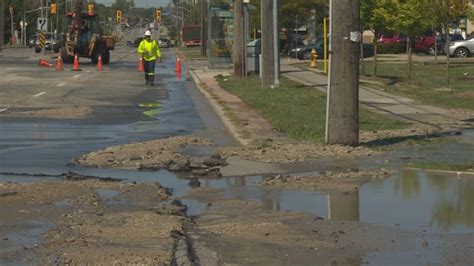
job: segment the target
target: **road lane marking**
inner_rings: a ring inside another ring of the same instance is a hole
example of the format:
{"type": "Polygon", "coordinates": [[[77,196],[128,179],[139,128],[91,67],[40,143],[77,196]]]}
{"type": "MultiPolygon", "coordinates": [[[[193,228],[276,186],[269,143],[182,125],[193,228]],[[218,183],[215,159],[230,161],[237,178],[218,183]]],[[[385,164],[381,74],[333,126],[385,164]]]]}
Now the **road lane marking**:
{"type": "Polygon", "coordinates": [[[57,85],[57,87],[61,87],[67,84],[65,83],[61,83],[57,85]]]}
{"type": "Polygon", "coordinates": [[[74,78],[78,78],[82,75],[79,74],[77,75],[75,75],[74,78]]]}
{"type": "Polygon", "coordinates": [[[43,91],[44,92],[41,92],[37,94],[34,95],[34,97],[38,97],[47,93],[43,91]]]}
{"type": "Polygon", "coordinates": [[[8,108],[2,108],[4,109],[0,109],[0,113],[8,110],[8,108]]]}

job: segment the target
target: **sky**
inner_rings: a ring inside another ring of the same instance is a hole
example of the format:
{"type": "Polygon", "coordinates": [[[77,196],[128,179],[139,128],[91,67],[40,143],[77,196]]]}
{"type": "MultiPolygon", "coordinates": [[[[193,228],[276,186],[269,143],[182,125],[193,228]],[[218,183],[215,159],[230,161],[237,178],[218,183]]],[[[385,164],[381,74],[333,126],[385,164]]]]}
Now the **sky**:
{"type": "MultiPolygon", "coordinates": [[[[148,2],[148,7],[165,6],[169,3],[169,0],[135,0],[135,5],[138,7],[146,7],[148,2]]],[[[101,3],[109,5],[115,2],[115,0],[96,0],[97,3],[101,3]]]]}

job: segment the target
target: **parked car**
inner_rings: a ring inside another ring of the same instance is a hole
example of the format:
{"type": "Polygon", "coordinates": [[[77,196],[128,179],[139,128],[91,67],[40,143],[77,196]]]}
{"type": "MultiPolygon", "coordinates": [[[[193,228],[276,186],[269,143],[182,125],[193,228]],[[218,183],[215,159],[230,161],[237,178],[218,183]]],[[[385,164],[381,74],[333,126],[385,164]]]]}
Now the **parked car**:
{"type": "MultiPolygon", "coordinates": [[[[290,56],[302,60],[310,60],[311,58],[311,53],[314,48],[317,51],[318,59],[323,59],[324,57],[324,48],[323,41],[319,41],[312,45],[308,45],[292,49],[290,56]]],[[[374,55],[374,50],[372,45],[370,44],[365,44],[364,42],[363,47],[364,58],[371,57],[374,55]]]]}
{"type": "Polygon", "coordinates": [[[392,43],[406,43],[407,39],[406,36],[400,33],[399,34],[389,33],[384,33],[380,35],[380,36],[377,40],[377,42],[381,44],[392,43]]]}
{"type": "Polygon", "coordinates": [[[470,39],[450,42],[447,51],[450,57],[451,56],[458,58],[466,58],[474,54],[474,38],[470,39]]]}
{"type": "MultiPolygon", "coordinates": [[[[427,35],[420,37],[417,38],[415,42],[415,52],[422,52],[430,55],[434,55],[435,53],[435,38],[437,38],[437,42],[436,40],[438,54],[441,54],[445,52],[445,37],[443,34],[436,37],[435,33],[431,35],[427,35]]],[[[460,34],[450,34],[450,42],[464,40],[464,37],[460,34]]]]}
{"type": "Polygon", "coordinates": [[[421,52],[430,55],[435,55],[435,51],[438,51],[438,54],[441,53],[442,49],[444,46],[442,42],[441,43],[441,38],[436,36],[437,35],[427,35],[419,37],[415,40],[415,46],[414,48],[415,52],[421,52]],[[435,43],[437,47],[437,49],[435,49],[435,43]],[[436,38],[438,38],[437,42],[436,38]]]}

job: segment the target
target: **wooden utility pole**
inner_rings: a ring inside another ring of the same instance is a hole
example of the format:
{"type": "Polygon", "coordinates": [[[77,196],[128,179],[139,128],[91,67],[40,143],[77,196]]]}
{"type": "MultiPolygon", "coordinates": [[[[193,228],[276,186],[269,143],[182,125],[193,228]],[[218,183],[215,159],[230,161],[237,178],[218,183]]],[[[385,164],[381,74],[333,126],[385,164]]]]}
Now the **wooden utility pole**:
{"type": "Polygon", "coordinates": [[[262,78],[262,87],[267,88],[273,86],[275,79],[274,51],[275,47],[274,39],[273,16],[273,0],[261,0],[261,26],[262,30],[261,36],[262,63],[260,61],[262,72],[261,74],[262,78]]]}
{"type": "Polygon", "coordinates": [[[0,0],[0,53],[3,49],[4,39],[4,1],[2,0],[0,0]]]}
{"type": "Polygon", "coordinates": [[[207,25],[208,17],[208,9],[207,0],[201,0],[201,56],[206,56],[207,54],[207,42],[208,36],[207,32],[208,23],[207,25]]]}
{"type": "Polygon", "coordinates": [[[331,33],[330,50],[331,54],[330,59],[328,90],[327,114],[326,125],[326,143],[331,144],[358,145],[359,141],[359,70],[360,48],[361,35],[360,28],[360,0],[330,0],[330,35],[331,33]]]}
{"type": "Polygon", "coordinates": [[[244,49],[245,46],[244,41],[244,30],[243,7],[243,0],[235,0],[234,5],[234,45],[233,49],[234,71],[234,77],[240,79],[244,78],[245,74],[244,49]]]}

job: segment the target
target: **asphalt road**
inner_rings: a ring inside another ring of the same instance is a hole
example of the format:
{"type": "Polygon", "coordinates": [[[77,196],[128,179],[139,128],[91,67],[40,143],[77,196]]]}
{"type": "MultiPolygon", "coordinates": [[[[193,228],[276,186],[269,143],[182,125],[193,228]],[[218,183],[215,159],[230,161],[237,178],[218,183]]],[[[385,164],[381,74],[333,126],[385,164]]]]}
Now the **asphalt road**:
{"type": "Polygon", "coordinates": [[[155,86],[145,86],[143,74],[137,71],[138,57],[135,52],[135,48],[120,46],[112,54],[112,61],[101,73],[86,59],[81,59],[81,72],[70,71],[71,65],[65,65],[65,71],[56,71],[52,68],[39,67],[30,49],[7,50],[0,59],[0,141],[0,173],[59,173],[70,169],[69,162],[74,157],[98,149],[114,145],[159,138],[171,135],[184,135],[193,134],[213,138],[219,143],[233,143],[224,127],[203,98],[194,88],[185,72],[180,76],[175,73],[174,58],[171,50],[163,49],[163,62],[156,66],[157,81],[155,86]]]}

